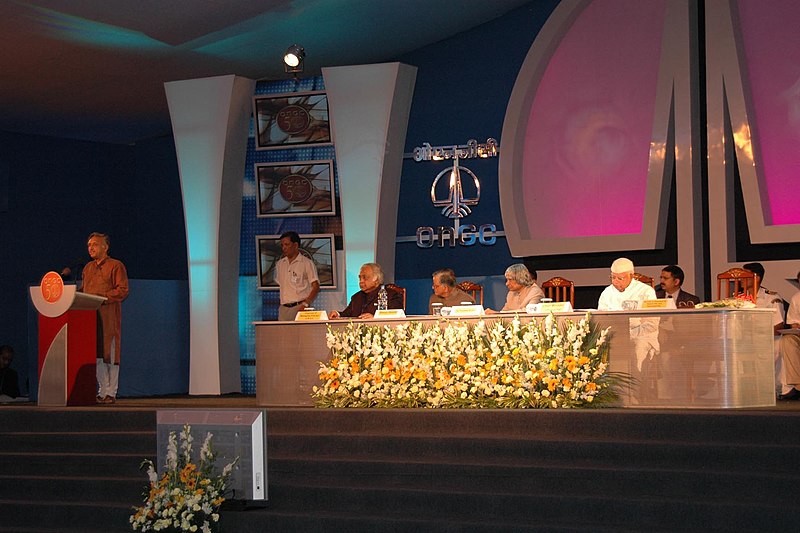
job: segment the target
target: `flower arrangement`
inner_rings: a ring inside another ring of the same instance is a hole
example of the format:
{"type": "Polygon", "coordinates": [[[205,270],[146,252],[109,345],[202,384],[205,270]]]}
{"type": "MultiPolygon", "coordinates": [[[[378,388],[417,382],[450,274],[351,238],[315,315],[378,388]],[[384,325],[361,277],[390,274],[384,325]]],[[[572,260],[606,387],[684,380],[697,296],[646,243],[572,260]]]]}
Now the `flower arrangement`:
{"type": "Polygon", "coordinates": [[[735,308],[744,309],[755,308],[756,304],[752,295],[743,293],[741,293],[732,298],[728,298],[712,302],[704,302],[695,305],[695,308],[735,308]]]}
{"type": "Polygon", "coordinates": [[[219,519],[219,508],[225,499],[224,495],[229,478],[238,458],[224,467],[221,474],[215,475],[215,456],[211,444],[212,434],[208,432],[200,451],[199,464],[192,462],[192,437],[189,425],[185,425],[180,435],[181,442],[179,451],[175,432],[170,433],[164,472],[159,480],[152,460],[143,460],[142,467],[147,466],[149,484],[144,494],[145,501],[143,506],[134,508],[135,512],[129,520],[134,530],[176,532],[195,532],[210,533],[216,530],[219,519]]]}
{"type": "Polygon", "coordinates": [[[441,326],[413,322],[392,327],[352,323],[336,331],[328,327],[327,342],[332,356],[329,361],[320,363],[319,375],[322,385],[312,389],[317,407],[533,408],[569,408],[610,403],[618,399],[617,387],[627,379],[624,375],[608,373],[609,328],[603,329],[592,323],[588,313],[578,323],[566,319],[560,326],[553,315],[522,324],[517,315],[510,321],[496,320],[487,325],[483,320],[473,324],[448,320],[441,326]]]}

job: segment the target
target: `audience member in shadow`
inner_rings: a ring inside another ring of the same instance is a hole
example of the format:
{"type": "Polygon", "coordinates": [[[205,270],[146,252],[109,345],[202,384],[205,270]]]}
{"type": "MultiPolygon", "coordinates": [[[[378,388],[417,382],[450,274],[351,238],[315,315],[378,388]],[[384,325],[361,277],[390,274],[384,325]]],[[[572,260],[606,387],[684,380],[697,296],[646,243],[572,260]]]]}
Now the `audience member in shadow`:
{"type": "Polygon", "coordinates": [[[10,366],[14,358],[14,351],[12,347],[8,345],[4,345],[0,347],[0,401],[2,401],[7,397],[11,399],[15,399],[20,396],[18,376],[16,370],[12,369],[10,366]]]}

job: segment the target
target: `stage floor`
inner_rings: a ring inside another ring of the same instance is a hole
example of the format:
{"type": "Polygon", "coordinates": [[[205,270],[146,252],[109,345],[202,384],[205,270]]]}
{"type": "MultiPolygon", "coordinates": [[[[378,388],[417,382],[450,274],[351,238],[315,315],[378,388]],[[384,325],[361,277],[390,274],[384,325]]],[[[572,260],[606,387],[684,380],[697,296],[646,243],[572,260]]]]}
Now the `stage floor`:
{"type": "MultiPolygon", "coordinates": [[[[157,409],[180,408],[259,408],[255,395],[228,394],[220,396],[210,395],[176,395],[153,397],[127,398],[118,398],[116,404],[60,407],[42,407],[42,409],[157,409]]],[[[750,408],[722,409],[663,409],[627,407],[623,408],[602,408],[598,410],[644,411],[667,412],[706,412],[710,410],[724,412],[775,411],[779,412],[792,411],[800,411],[800,401],[778,401],[775,406],[750,408]]],[[[33,407],[39,407],[33,402],[14,402],[12,403],[0,403],[0,409],[29,409],[33,407]]],[[[269,406],[266,410],[285,409],[301,410],[316,409],[313,407],[280,406],[269,406]]]]}

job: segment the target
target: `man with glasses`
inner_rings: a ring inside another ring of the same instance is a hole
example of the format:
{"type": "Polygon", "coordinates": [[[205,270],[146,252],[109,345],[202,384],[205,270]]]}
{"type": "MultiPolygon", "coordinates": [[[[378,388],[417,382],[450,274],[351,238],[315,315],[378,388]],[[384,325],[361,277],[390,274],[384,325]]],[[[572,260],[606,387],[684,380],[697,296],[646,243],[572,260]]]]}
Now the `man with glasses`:
{"type": "Polygon", "coordinates": [[[450,307],[459,305],[464,302],[475,303],[473,297],[456,286],[457,282],[453,269],[447,268],[438,270],[432,274],[432,287],[433,293],[430,297],[429,302],[429,314],[433,314],[433,304],[438,303],[445,307],[450,307]]]}
{"type": "MultiPolygon", "coordinates": [[[[635,360],[630,374],[635,378],[638,385],[634,401],[645,403],[658,398],[658,371],[660,347],[658,338],[659,328],[659,318],[632,316],[629,320],[629,339],[633,346],[635,360]]],[[[611,264],[611,284],[602,292],[598,302],[598,311],[609,311],[634,310],[645,300],[656,299],[655,290],[649,285],[634,279],[634,264],[629,258],[618,258],[611,264]]]]}
{"type": "Polygon", "coordinates": [[[634,264],[629,258],[618,258],[612,263],[610,280],[611,284],[601,293],[598,303],[598,311],[614,311],[635,309],[642,301],[656,298],[655,291],[652,287],[633,278],[634,264]]]}
{"type": "Polygon", "coordinates": [[[675,300],[676,307],[681,308],[692,308],[701,301],[697,296],[687,292],[682,288],[685,277],[684,271],[678,265],[668,265],[662,269],[660,277],[661,283],[661,288],[656,291],[657,298],[671,298],[675,300]]]}

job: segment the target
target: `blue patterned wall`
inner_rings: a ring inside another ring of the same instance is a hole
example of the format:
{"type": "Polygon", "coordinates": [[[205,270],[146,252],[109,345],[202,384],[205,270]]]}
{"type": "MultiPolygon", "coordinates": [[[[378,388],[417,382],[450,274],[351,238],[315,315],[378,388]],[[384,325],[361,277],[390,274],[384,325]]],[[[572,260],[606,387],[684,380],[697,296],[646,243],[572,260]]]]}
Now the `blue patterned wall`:
{"type": "MultiPolygon", "coordinates": [[[[239,281],[239,326],[242,394],[255,394],[255,329],[252,322],[267,320],[278,320],[279,292],[258,290],[256,235],[276,235],[292,229],[300,234],[319,233],[334,233],[341,242],[341,223],[338,206],[338,179],[334,162],[334,180],[337,202],[337,215],[333,217],[309,217],[257,218],[255,170],[254,165],[258,163],[317,160],[335,160],[334,147],[330,145],[287,149],[255,150],[255,122],[251,120],[242,193],[242,208],[239,281]]],[[[255,96],[324,90],[324,79],[320,76],[306,79],[257,82],[255,96]]]]}

